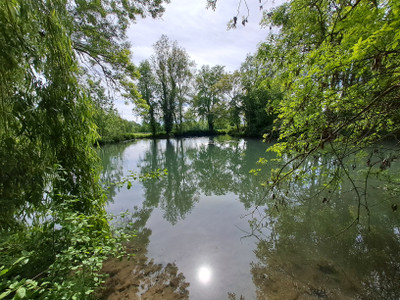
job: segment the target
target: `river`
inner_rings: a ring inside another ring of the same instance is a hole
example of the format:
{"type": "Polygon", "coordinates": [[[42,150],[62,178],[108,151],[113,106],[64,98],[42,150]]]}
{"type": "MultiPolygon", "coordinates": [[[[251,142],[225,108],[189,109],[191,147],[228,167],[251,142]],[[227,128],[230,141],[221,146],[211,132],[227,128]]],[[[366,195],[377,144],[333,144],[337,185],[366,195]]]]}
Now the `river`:
{"type": "Polygon", "coordinates": [[[114,214],[126,212],[124,220],[137,235],[130,244],[131,251],[137,255],[130,261],[110,261],[104,271],[110,274],[104,299],[349,299],[399,299],[400,265],[400,223],[395,199],[383,196],[384,192],[378,184],[372,184],[369,193],[370,216],[362,218],[358,224],[354,223],[357,202],[351,194],[347,195],[344,190],[331,192],[330,196],[310,197],[316,180],[295,188],[294,201],[284,204],[274,201],[261,185],[271,165],[265,166],[257,177],[250,170],[263,168],[256,163],[260,157],[273,158],[273,154],[264,151],[269,146],[259,140],[213,137],[161,140],[144,140],[105,146],[100,151],[103,164],[102,182],[118,182],[133,172],[138,175],[166,168],[168,173],[159,178],[133,182],[131,188],[112,186],[109,192],[108,212],[114,214]]]}

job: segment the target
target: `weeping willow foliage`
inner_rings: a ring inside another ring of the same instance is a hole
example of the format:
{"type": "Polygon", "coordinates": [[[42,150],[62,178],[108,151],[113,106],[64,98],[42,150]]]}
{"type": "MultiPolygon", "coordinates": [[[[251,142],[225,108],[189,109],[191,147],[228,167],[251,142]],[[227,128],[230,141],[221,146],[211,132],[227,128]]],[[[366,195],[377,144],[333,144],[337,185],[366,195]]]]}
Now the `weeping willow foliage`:
{"type": "MultiPolygon", "coordinates": [[[[92,109],[91,104],[84,91],[78,83],[78,74],[79,66],[72,48],[68,30],[63,22],[62,1],[54,1],[47,3],[40,1],[3,1],[0,8],[1,18],[1,34],[0,71],[1,108],[0,115],[2,125],[0,130],[1,186],[1,208],[2,220],[8,220],[0,225],[5,228],[13,221],[9,218],[16,213],[26,217],[27,210],[19,210],[23,205],[42,205],[49,191],[75,196],[81,199],[98,198],[100,190],[97,185],[96,155],[91,145],[96,137],[96,132],[92,117],[92,109]]],[[[90,211],[91,204],[82,201],[77,208],[81,211],[90,211]]]]}
{"type": "Polygon", "coordinates": [[[84,298],[94,291],[89,288],[99,284],[100,280],[95,275],[100,270],[102,260],[117,248],[116,240],[112,238],[104,210],[104,195],[99,183],[99,163],[93,144],[98,136],[93,116],[95,111],[93,100],[86,88],[87,77],[83,74],[93,68],[102,69],[105,78],[116,87],[134,92],[130,82],[137,74],[130,60],[129,46],[125,41],[125,33],[130,20],[134,20],[137,15],[150,15],[154,17],[163,12],[162,1],[127,1],[5,0],[0,2],[0,98],[0,263],[0,298],[22,298],[67,299],[73,297],[84,298]]]}

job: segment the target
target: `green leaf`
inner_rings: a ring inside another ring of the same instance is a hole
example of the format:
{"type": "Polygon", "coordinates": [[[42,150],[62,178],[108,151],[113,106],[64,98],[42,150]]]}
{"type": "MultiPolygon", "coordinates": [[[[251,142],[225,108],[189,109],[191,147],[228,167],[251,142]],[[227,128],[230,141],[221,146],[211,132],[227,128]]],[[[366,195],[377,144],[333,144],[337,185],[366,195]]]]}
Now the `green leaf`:
{"type": "Polygon", "coordinates": [[[0,276],[4,275],[5,274],[10,270],[8,269],[2,269],[5,267],[2,267],[0,272],[0,276]]]}
{"type": "Polygon", "coordinates": [[[0,299],[3,299],[9,295],[12,291],[13,290],[9,290],[5,292],[4,291],[1,295],[0,293],[0,299]]]}
{"type": "Polygon", "coordinates": [[[22,299],[26,297],[26,289],[23,287],[21,287],[17,290],[16,295],[21,299],[22,299]]]}

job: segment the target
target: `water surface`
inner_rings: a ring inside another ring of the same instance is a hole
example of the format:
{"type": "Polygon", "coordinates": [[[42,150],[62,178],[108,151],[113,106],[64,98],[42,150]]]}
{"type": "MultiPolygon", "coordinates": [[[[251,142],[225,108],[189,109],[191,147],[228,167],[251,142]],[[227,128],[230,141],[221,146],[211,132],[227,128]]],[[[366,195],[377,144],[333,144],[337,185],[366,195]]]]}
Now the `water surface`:
{"type": "Polygon", "coordinates": [[[166,168],[169,174],[158,179],[134,183],[130,189],[114,187],[110,190],[108,212],[116,214],[125,211],[133,213],[129,218],[138,236],[132,243],[133,251],[137,253],[136,261],[122,266],[112,265],[112,276],[124,274],[124,280],[113,280],[117,288],[109,290],[110,299],[122,299],[123,295],[138,295],[151,291],[151,298],[168,299],[180,298],[201,299],[266,299],[398,299],[400,295],[398,284],[400,280],[400,263],[398,255],[400,248],[400,230],[397,211],[392,208],[397,199],[382,198],[384,191],[373,185],[369,193],[373,212],[366,222],[343,229],[353,222],[357,204],[354,197],[345,193],[346,183],[337,191],[333,191],[328,201],[325,197],[311,197],[313,186],[318,184],[318,175],[310,182],[295,189],[294,201],[278,207],[261,186],[263,175],[255,176],[249,173],[252,169],[261,167],[256,164],[259,157],[272,158],[270,153],[264,153],[268,145],[256,140],[235,140],[219,137],[160,140],[147,140],[105,146],[101,151],[104,168],[103,181],[119,181],[131,172],[142,174],[166,168]],[[133,277],[137,279],[129,284],[123,281],[133,277]]]}

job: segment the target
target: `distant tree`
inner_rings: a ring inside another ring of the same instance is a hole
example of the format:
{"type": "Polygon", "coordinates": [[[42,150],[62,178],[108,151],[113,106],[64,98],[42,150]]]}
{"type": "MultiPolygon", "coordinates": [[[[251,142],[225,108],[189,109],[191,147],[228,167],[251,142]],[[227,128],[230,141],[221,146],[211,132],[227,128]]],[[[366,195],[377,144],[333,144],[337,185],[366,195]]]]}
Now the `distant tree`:
{"type": "Polygon", "coordinates": [[[188,98],[193,86],[193,77],[195,62],[190,60],[189,56],[183,48],[177,48],[176,51],[177,65],[178,65],[176,74],[177,78],[177,103],[178,105],[176,115],[176,122],[179,132],[183,132],[183,126],[184,118],[185,114],[184,107],[189,102],[188,98]]]}
{"type": "Polygon", "coordinates": [[[241,121],[243,117],[243,105],[242,101],[243,97],[243,87],[241,81],[241,75],[239,71],[235,71],[234,73],[230,74],[224,74],[221,78],[216,84],[217,89],[221,90],[226,101],[228,105],[229,121],[232,125],[236,126],[236,129],[239,130],[240,128],[241,121]]]}
{"type": "Polygon", "coordinates": [[[159,41],[154,44],[154,49],[155,53],[152,57],[152,64],[154,69],[158,95],[163,116],[164,127],[168,135],[170,134],[173,128],[174,122],[176,119],[177,105],[179,108],[179,120],[182,120],[183,112],[182,108],[186,91],[185,85],[190,74],[190,70],[189,68],[191,64],[189,57],[185,50],[179,47],[176,41],[172,43],[166,35],[162,35],[159,41]]]}
{"type": "Polygon", "coordinates": [[[224,67],[219,65],[212,67],[206,65],[201,67],[200,71],[196,74],[196,81],[195,85],[196,89],[196,94],[193,100],[193,105],[199,116],[207,120],[208,128],[210,131],[214,131],[215,127],[214,127],[216,120],[221,113],[222,110],[226,108],[223,107],[223,89],[218,83],[224,75],[224,67]]]}
{"type": "Polygon", "coordinates": [[[146,60],[141,62],[139,66],[140,77],[138,83],[138,90],[142,97],[146,101],[147,107],[142,106],[143,109],[141,109],[143,116],[148,119],[153,136],[155,136],[157,127],[156,116],[158,105],[158,103],[155,97],[155,80],[154,75],[151,68],[150,61],[146,60]]]}
{"type": "Polygon", "coordinates": [[[241,83],[243,91],[242,99],[242,108],[246,123],[246,132],[250,135],[259,135],[266,132],[269,126],[271,128],[274,120],[274,113],[273,109],[268,109],[272,106],[277,105],[276,102],[278,102],[281,97],[280,87],[276,84],[270,84],[273,75],[269,69],[262,61],[251,55],[248,55],[242,64],[240,69],[241,79],[241,83]]]}

